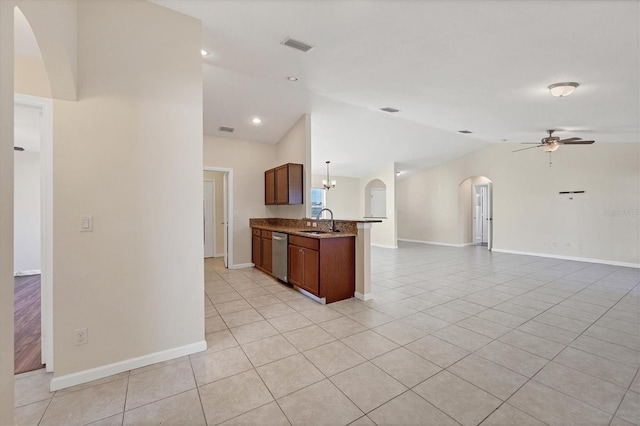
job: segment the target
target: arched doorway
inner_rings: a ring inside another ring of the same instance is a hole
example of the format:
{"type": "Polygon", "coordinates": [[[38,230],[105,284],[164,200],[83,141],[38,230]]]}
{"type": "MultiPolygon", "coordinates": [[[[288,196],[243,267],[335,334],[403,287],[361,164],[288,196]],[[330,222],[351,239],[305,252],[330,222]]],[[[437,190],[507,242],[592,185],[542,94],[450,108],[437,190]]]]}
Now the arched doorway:
{"type": "Polygon", "coordinates": [[[52,130],[52,99],[48,76],[40,48],[30,24],[20,9],[14,7],[14,36],[15,40],[14,61],[16,70],[14,108],[14,144],[19,147],[14,156],[14,300],[15,322],[14,362],[16,374],[40,368],[45,363],[49,372],[53,370],[53,320],[52,316],[53,264],[53,215],[52,198],[53,190],[52,165],[53,161],[52,130]],[[32,317],[40,317],[40,322],[33,322],[32,317]]]}
{"type": "Polygon", "coordinates": [[[381,179],[372,179],[365,187],[365,217],[376,218],[386,218],[387,205],[386,198],[386,185],[381,179]]]}

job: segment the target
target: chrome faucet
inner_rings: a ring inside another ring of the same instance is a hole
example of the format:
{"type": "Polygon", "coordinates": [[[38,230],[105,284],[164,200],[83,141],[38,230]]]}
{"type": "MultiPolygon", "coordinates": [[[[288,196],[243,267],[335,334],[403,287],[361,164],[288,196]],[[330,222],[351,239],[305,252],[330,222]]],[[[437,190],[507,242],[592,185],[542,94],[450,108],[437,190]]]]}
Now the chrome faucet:
{"type": "Polygon", "coordinates": [[[334,231],[334,227],[335,223],[334,222],[334,218],[332,210],[331,210],[327,208],[324,208],[317,214],[316,219],[317,220],[321,219],[320,218],[320,217],[324,211],[328,211],[330,213],[331,217],[331,223],[329,227],[329,229],[332,233],[334,231]]]}

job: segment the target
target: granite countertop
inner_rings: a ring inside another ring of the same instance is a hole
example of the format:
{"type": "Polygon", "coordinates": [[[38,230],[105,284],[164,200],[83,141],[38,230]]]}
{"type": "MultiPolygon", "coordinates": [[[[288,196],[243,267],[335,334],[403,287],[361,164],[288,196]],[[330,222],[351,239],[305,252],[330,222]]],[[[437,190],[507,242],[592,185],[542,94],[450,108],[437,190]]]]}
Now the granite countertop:
{"type": "Polygon", "coordinates": [[[285,233],[290,235],[294,235],[304,237],[321,239],[332,238],[354,237],[357,234],[348,232],[328,232],[327,230],[309,227],[302,227],[304,228],[277,225],[261,224],[252,224],[251,227],[253,228],[285,233]],[[317,234],[313,234],[301,231],[319,231],[324,233],[317,234]]]}

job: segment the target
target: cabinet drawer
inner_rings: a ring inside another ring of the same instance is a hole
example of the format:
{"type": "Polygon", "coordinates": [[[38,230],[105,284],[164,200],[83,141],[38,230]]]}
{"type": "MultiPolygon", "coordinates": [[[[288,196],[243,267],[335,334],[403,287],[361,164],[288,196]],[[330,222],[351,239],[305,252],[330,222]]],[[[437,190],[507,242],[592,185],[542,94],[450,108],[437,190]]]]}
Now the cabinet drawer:
{"type": "Polygon", "coordinates": [[[308,248],[314,250],[319,250],[319,241],[318,239],[303,237],[293,235],[289,235],[289,244],[296,245],[301,247],[308,248]]]}
{"type": "Polygon", "coordinates": [[[260,237],[261,235],[261,231],[260,229],[252,228],[252,235],[255,236],[260,237]]]}
{"type": "Polygon", "coordinates": [[[262,238],[272,239],[272,231],[264,230],[263,229],[261,234],[262,238]]]}

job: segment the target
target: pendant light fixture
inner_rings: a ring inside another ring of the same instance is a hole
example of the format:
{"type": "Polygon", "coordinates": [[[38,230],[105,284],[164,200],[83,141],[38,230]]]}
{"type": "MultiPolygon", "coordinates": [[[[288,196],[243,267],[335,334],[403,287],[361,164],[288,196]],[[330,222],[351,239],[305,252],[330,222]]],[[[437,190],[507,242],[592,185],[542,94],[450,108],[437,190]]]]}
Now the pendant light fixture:
{"type": "Polygon", "coordinates": [[[322,182],[324,189],[329,190],[337,185],[336,184],[336,180],[331,180],[330,178],[329,167],[330,161],[326,161],[327,169],[326,181],[324,178],[322,182]]]}

